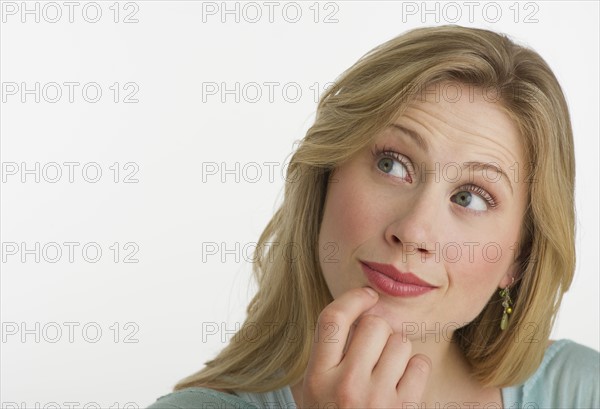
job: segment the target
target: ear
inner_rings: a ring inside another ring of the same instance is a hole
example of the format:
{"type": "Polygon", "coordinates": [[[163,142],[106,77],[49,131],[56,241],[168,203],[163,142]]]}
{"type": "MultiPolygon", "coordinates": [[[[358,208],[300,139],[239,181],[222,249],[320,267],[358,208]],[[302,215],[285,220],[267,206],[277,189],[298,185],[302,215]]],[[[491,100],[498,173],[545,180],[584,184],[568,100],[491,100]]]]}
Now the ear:
{"type": "Polygon", "coordinates": [[[513,262],[506,272],[502,277],[498,285],[498,287],[503,289],[510,285],[514,285],[513,281],[513,277],[515,281],[519,278],[518,275],[518,266],[516,262],[513,262]]]}

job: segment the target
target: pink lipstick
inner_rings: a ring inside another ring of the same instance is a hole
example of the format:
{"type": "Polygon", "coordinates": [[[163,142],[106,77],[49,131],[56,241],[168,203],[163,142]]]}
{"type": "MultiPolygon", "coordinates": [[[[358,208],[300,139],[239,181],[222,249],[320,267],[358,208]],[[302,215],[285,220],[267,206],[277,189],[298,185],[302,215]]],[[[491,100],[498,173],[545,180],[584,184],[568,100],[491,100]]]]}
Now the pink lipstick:
{"type": "Polygon", "coordinates": [[[411,273],[403,273],[398,270],[392,265],[370,262],[360,261],[361,267],[366,276],[371,284],[381,291],[393,296],[401,296],[406,297],[422,295],[435,289],[436,287],[411,273]]]}

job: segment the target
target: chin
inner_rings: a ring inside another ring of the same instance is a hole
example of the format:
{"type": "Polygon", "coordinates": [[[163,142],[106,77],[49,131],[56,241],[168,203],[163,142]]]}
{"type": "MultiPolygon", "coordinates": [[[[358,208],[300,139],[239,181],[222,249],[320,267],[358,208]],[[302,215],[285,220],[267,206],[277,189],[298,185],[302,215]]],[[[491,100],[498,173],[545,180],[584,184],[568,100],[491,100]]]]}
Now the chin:
{"type": "Polygon", "coordinates": [[[444,320],[435,320],[436,313],[431,311],[427,312],[417,309],[417,307],[408,305],[401,305],[386,297],[382,297],[373,307],[361,314],[361,316],[368,315],[374,315],[383,318],[390,326],[393,332],[405,334],[406,338],[412,341],[425,342],[430,342],[451,341],[453,332],[462,326],[457,322],[444,320]]]}
{"type": "Polygon", "coordinates": [[[415,328],[419,328],[423,325],[425,325],[423,318],[410,309],[412,307],[398,305],[390,302],[384,298],[381,298],[373,307],[361,314],[361,316],[368,315],[374,315],[383,318],[391,327],[394,333],[414,332],[415,328]]]}

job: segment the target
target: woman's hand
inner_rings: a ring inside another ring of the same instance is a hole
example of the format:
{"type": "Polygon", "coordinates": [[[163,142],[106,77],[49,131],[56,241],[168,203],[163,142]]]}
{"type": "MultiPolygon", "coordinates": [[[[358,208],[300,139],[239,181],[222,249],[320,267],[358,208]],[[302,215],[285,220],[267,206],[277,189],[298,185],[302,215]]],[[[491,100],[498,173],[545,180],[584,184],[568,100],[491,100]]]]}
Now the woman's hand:
{"type": "Polygon", "coordinates": [[[422,354],[417,354],[411,358],[411,342],[401,334],[394,333],[391,327],[383,318],[371,315],[361,317],[354,331],[350,334],[352,325],[362,313],[374,306],[379,296],[375,291],[373,296],[364,288],[355,288],[348,291],[329,304],[319,315],[312,352],[303,381],[302,408],[403,408],[407,403],[420,405],[423,392],[431,370],[431,360],[422,354]],[[323,336],[331,333],[332,328],[335,332],[330,336],[323,336]]]}

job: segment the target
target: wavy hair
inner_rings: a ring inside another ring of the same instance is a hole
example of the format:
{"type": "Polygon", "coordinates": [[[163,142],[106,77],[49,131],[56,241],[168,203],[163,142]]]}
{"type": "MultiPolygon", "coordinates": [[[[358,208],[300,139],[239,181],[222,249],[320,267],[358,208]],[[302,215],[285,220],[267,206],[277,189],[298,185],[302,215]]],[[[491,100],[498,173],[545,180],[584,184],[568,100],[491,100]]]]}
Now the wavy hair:
{"type": "Polygon", "coordinates": [[[347,70],[320,96],[315,121],[295,151],[288,166],[283,201],[260,236],[254,259],[253,274],[259,289],[248,306],[246,320],[224,349],[199,371],[179,381],[173,390],[197,386],[229,391],[266,392],[296,383],[303,377],[310,355],[314,330],[320,311],[333,300],[323,277],[319,261],[318,236],[321,223],[328,180],[331,171],[363,149],[423,90],[432,85],[450,81],[496,91],[500,105],[517,125],[528,163],[525,174],[529,198],[519,242],[517,279],[510,290],[515,307],[508,330],[501,331],[498,324],[504,310],[495,294],[475,319],[454,332],[454,338],[473,367],[473,375],[485,386],[503,387],[520,383],[530,376],[541,362],[561,300],[571,283],[575,269],[574,146],[568,107],[559,83],[549,66],[535,51],[515,43],[505,35],[482,29],[445,25],[413,29],[374,48],[347,70]]]}

